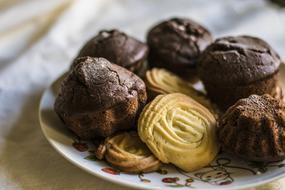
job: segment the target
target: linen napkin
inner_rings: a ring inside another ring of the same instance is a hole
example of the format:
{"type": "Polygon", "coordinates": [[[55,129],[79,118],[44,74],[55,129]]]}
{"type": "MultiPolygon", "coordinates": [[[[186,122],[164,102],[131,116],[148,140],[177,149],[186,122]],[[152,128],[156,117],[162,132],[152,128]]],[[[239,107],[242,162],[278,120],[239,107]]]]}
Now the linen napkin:
{"type": "MultiPolygon", "coordinates": [[[[176,16],[190,17],[208,27],[216,37],[224,35],[247,34],[255,35],[265,39],[278,51],[281,57],[285,58],[285,40],[284,33],[285,11],[273,5],[261,0],[249,0],[245,1],[225,0],[208,1],[204,0],[179,0],[175,1],[169,0],[160,1],[146,0],[53,0],[46,1],[42,0],[0,0],[0,119],[0,190],[21,189],[33,190],[44,189],[52,190],[91,189],[101,190],[110,189],[132,189],[110,183],[89,174],[74,166],[59,155],[48,143],[41,132],[38,120],[38,106],[41,95],[45,88],[56,78],[67,69],[80,48],[88,39],[96,34],[101,29],[118,28],[144,41],[148,28],[160,20],[176,16]]],[[[254,189],[263,190],[265,189],[274,190],[285,188],[285,179],[280,180],[254,189]]]]}

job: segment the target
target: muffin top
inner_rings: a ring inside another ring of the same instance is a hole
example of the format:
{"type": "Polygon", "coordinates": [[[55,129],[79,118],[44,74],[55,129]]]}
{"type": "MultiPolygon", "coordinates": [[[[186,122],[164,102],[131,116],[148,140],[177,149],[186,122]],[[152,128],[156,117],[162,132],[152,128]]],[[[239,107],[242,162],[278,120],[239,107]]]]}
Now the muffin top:
{"type": "Polygon", "coordinates": [[[89,56],[94,57],[103,57],[107,59],[111,62],[119,65],[126,68],[130,68],[134,65],[139,63],[147,58],[148,48],[146,44],[122,32],[115,29],[113,30],[103,30],[99,32],[96,36],[88,41],[83,47],[80,51],[79,55],[77,57],[89,56]]]}
{"type": "Polygon", "coordinates": [[[242,85],[247,84],[263,79],[272,75],[276,73],[279,69],[281,61],[279,55],[272,49],[270,45],[261,39],[255,37],[249,36],[237,36],[235,37],[225,37],[217,39],[215,42],[208,46],[201,56],[201,58],[199,61],[199,73],[201,78],[204,82],[213,83],[221,83],[227,85],[242,85]]]}
{"type": "Polygon", "coordinates": [[[252,95],[245,99],[241,99],[231,106],[221,118],[218,127],[218,138],[221,142],[221,144],[226,151],[233,153],[248,160],[257,161],[263,161],[267,162],[272,161],[277,161],[285,158],[285,147],[283,143],[285,140],[285,104],[281,101],[266,94],[261,96],[257,95],[252,95]]]}
{"type": "Polygon", "coordinates": [[[208,44],[212,42],[212,37],[209,31],[205,28],[191,19],[183,18],[172,18],[172,19],[162,22],[152,28],[149,32],[147,38],[147,42],[150,48],[151,54],[165,64],[173,64],[177,65],[187,66],[191,68],[196,66],[196,60],[200,54],[201,51],[205,49],[208,44]]]}
{"type": "Polygon", "coordinates": [[[131,72],[115,64],[113,64],[104,58],[82,57],[76,60],[76,65],[63,83],[59,94],[58,101],[59,104],[64,104],[65,111],[71,114],[74,113],[80,113],[96,111],[103,111],[119,105],[137,97],[139,101],[146,101],[145,84],[141,79],[131,72]]]}

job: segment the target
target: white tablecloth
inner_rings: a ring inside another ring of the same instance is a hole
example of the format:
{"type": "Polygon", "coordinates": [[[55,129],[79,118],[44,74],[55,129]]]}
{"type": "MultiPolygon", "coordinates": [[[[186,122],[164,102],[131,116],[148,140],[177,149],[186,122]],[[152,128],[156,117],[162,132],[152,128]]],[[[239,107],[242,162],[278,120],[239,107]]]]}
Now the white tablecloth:
{"type": "MultiPolygon", "coordinates": [[[[155,0],[47,0],[0,0],[0,146],[0,190],[21,189],[27,190],[50,189],[60,190],[87,189],[105,190],[110,189],[128,189],[104,181],[93,176],[72,165],[53,150],[44,137],[40,129],[37,114],[38,104],[43,90],[61,73],[66,69],[82,44],[101,29],[112,28],[118,28],[143,40],[149,27],[159,20],[175,16],[190,17],[204,24],[218,37],[223,35],[246,34],[256,35],[266,39],[285,59],[285,11],[271,5],[261,0],[238,1],[234,0],[218,0],[214,1],[200,0],[155,0]]],[[[285,189],[285,181],[284,179],[269,185],[260,187],[257,189],[285,189]]]]}

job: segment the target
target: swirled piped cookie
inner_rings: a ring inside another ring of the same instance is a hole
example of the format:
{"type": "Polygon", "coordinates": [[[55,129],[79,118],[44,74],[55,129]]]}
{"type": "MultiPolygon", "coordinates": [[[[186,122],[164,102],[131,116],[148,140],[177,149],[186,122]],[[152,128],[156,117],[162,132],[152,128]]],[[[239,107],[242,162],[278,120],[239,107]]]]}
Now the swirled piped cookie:
{"type": "Polygon", "coordinates": [[[148,148],[140,139],[136,132],[125,132],[106,139],[105,144],[104,159],[105,157],[106,161],[123,172],[132,173],[150,172],[155,171],[160,167],[161,163],[151,152],[148,148]]]}
{"type": "Polygon", "coordinates": [[[203,93],[200,92],[193,88],[191,84],[180,77],[171,72],[164,69],[157,68],[153,68],[153,69],[147,71],[145,81],[147,88],[148,91],[151,96],[154,97],[160,94],[179,93],[185,94],[185,95],[189,96],[198,102],[206,107],[211,110],[214,110],[213,106],[203,93]]]}
{"type": "Polygon", "coordinates": [[[186,171],[193,171],[201,168],[209,164],[217,155],[219,148],[216,138],[216,120],[209,110],[191,98],[181,93],[172,93],[174,94],[160,95],[158,96],[146,106],[140,116],[138,124],[138,133],[143,142],[145,142],[155,156],[164,163],[171,163],[186,171]]]}

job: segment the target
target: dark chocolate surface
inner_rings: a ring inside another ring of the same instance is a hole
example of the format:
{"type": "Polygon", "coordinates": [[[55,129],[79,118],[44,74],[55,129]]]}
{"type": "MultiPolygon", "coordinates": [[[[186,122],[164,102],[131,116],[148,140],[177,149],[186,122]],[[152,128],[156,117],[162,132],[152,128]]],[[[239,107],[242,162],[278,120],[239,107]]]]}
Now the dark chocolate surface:
{"type": "Polygon", "coordinates": [[[147,100],[145,85],[141,79],[131,72],[117,65],[111,63],[107,60],[103,58],[83,57],[76,60],[76,65],[63,82],[58,96],[55,102],[55,110],[60,117],[71,130],[80,137],[84,139],[89,139],[99,137],[106,137],[117,131],[133,128],[135,129],[136,118],[147,100]]]}
{"type": "Polygon", "coordinates": [[[217,39],[216,41],[209,46],[207,48],[201,56],[201,58],[199,61],[199,73],[201,78],[203,82],[212,83],[220,85],[244,85],[264,79],[276,73],[279,69],[280,63],[281,63],[279,55],[271,48],[271,46],[264,41],[258,38],[249,36],[238,36],[234,37],[225,37],[217,39]]]}
{"type": "Polygon", "coordinates": [[[94,57],[102,57],[107,59],[111,62],[126,68],[131,71],[136,73],[136,74],[140,73],[144,66],[148,53],[148,48],[146,44],[128,35],[123,32],[116,30],[102,30],[94,37],[87,42],[82,48],[79,53],[77,57],[89,56],[94,57]]]}
{"type": "Polygon", "coordinates": [[[218,127],[218,139],[220,142],[223,149],[224,150],[237,156],[252,161],[268,162],[279,161],[285,158],[285,106],[284,102],[269,95],[264,95],[260,96],[256,95],[252,95],[247,98],[241,99],[231,106],[221,118],[218,127]]]}
{"type": "Polygon", "coordinates": [[[149,63],[151,67],[159,67],[166,68],[173,72],[175,72],[182,75],[190,70],[196,70],[196,62],[199,56],[206,46],[212,42],[212,37],[209,31],[205,28],[191,19],[181,18],[174,18],[162,22],[152,28],[149,32],[147,38],[147,42],[149,46],[150,50],[149,63]]]}

